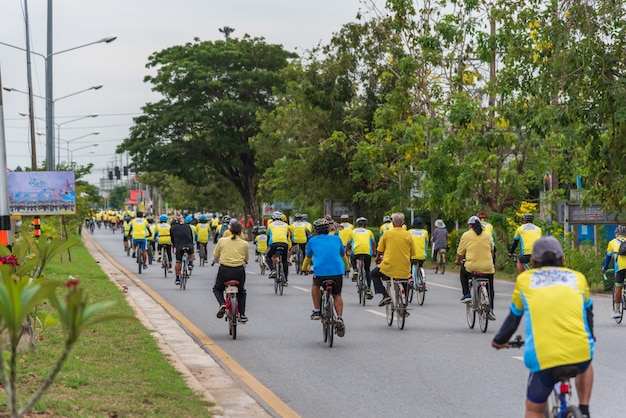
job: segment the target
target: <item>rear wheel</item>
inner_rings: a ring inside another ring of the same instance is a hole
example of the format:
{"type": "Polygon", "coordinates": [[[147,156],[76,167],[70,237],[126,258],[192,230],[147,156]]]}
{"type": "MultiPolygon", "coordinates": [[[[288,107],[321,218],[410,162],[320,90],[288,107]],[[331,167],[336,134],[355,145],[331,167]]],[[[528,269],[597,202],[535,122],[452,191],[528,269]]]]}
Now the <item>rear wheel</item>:
{"type": "Polygon", "coordinates": [[[164,272],[164,277],[167,278],[168,268],[169,268],[168,257],[166,252],[164,248],[162,250],[162,268],[164,272]]]}
{"type": "Polygon", "coordinates": [[[199,253],[200,260],[199,261],[200,266],[204,266],[205,265],[206,253],[206,247],[204,244],[200,244],[199,253]]]}
{"type": "Polygon", "coordinates": [[[138,267],[138,273],[141,274],[142,269],[143,265],[142,261],[143,257],[142,250],[138,250],[136,256],[138,267]]]}
{"type": "Polygon", "coordinates": [[[393,301],[392,302],[385,305],[386,313],[386,317],[387,323],[390,327],[392,325],[394,316],[393,301]]]}
{"type": "Polygon", "coordinates": [[[279,262],[277,266],[277,268],[278,290],[280,295],[283,295],[284,284],[285,280],[286,280],[285,275],[283,268],[282,262],[279,262]]]}
{"type": "Polygon", "coordinates": [[[404,284],[398,283],[395,284],[396,288],[396,299],[395,303],[397,314],[397,325],[400,330],[404,329],[406,314],[407,296],[403,289],[404,284]]]}
{"type": "Polygon", "coordinates": [[[544,418],[557,418],[560,407],[560,404],[557,393],[554,389],[550,394],[546,402],[544,413],[544,418]]]}
{"type": "Polygon", "coordinates": [[[479,322],[480,328],[483,333],[487,331],[488,325],[488,315],[490,310],[489,303],[489,297],[488,293],[487,286],[482,285],[480,288],[478,300],[479,310],[479,322]]]}
{"type": "Polygon", "coordinates": [[[426,285],[424,273],[424,269],[420,267],[417,280],[415,282],[417,294],[417,300],[419,304],[419,305],[423,305],[425,299],[426,285]]]}
{"type": "Polygon", "coordinates": [[[438,254],[439,261],[438,262],[439,269],[442,275],[443,274],[445,273],[446,263],[446,255],[445,251],[440,250],[438,254]]]}
{"type": "Polygon", "coordinates": [[[581,418],[583,417],[582,413],[578,407],[573,405],[569,405],[566,409],[564,416],[566,418],[581,418]]]}
{"type": "Polygon", "coordinates": [[[623,315],[617,318],[614,318],[616,323],[619,324],[621,323],[624,315],[624,312],[626,308],[626,296],[622,290],[621,306],[620,310],[621,314],[623,315]]]}
{"type": "Polygon", "coordinates": [[[230,328],[231,334],[233,339],[236,339],[237,319],[237,298],[235,294],[232,294],[228,297],[230,297],[230,328]]]}
{"type": "Polygon", "coordinates": [[[263,275],[265,274],[265,266],[264,255],[260,253],[259,258],[260,274],[263,275]]]}
{"type": "Polygon", "coordinates": [[[326,293],[322,293],[321,307],[321,311],[320,313],[321,317],[321,321],[323,329],[323,334],[324,342],[328,342],[328,330],[327,323],[328,319],[327,308],[327,297],[326,293]]]}
{"type": "MultiPolygon", "coordinates": [[[[466,303],[466,314],[468,325],[470,329],[473,329],[475,325],[476,313],[476,312],[473,305],[474,305],[474,298],[471,299],[473,300],[469,302],[471,303],[466,303]]],[[[470,284],[470,291],[473,296],[474,293],[473,284],[470,284]]]]}
{"type": "Polygon", "coordinates": [[[148,244],[147,255],[148,264],[152,265],[153,258],[153,254],[152,245],[150,244],[148,244]]]}

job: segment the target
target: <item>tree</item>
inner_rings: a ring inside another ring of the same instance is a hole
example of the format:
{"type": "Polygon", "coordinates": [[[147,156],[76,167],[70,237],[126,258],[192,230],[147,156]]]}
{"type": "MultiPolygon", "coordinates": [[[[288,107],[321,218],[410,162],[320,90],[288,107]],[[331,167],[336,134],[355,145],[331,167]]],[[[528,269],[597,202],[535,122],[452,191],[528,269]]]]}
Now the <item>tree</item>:
{"type": "Polygon", "coordinates": [[[130,191],[128,185],[117,185],[111,192],[109,196],[109,206],[112,208],[119,209],[123,208],[126,201],[130,196],[129,193],[130,191]]]}
{"type": "Polygon", "coordinates": [[[118,147],[117,152],[129,151],[136,171],[170,173],[196,186],[205,185],[212,176],[219,175],[229,180],[241,196],[247,213],[260,213],[257,198],[259,175],[255,160],[255,153],[248,141],[259,132],[258,112],[272,110],[275,105],[274,89],[282,89],[284,83],[280,72],[296,54],[285,51],[280,45],[267,44],[263,38],[252,38],[246,35],[242,40],[230,39],[212,42],[195,40],[183,46],[175,46],[153,54],[149,59],[147,68],[157,68],[156,76],[146,76],[145,81],[153,84],[153,90],[163,95],[162,101],[145,104],[142,116],[136,118],[129,137],[118,147]]]}

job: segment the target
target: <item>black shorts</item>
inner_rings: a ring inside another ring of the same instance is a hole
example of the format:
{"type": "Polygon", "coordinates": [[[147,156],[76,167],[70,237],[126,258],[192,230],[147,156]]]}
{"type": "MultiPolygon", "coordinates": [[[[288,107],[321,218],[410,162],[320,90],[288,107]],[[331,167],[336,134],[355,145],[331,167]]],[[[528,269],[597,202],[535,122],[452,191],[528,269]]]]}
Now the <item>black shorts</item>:
{"type": "Polygon", "coordinates": [[[615,275],[615,284],[622,285],[624,285],[624,281],[626,276],[626,269],[622,269],[622,270],[617,271],[615,275]]]}
{"type": "Polygon", "coordinates": [[[332,292],[333,295],[340,295],[341,293],[343,281],[343,275],[336,275],[334,276],[313,276],[313,282],[314,284],[321,287],[324,281],[328,280],[332,280],[334,282],[332,292]]]}
{"type": "Polygon", "coordinates": [[[178,263],[182,262],[183,252],[186,250],[189,255],[195,254],[194,253],[193,244],[188,245],[176,246],[176,262],[178,263]]]}

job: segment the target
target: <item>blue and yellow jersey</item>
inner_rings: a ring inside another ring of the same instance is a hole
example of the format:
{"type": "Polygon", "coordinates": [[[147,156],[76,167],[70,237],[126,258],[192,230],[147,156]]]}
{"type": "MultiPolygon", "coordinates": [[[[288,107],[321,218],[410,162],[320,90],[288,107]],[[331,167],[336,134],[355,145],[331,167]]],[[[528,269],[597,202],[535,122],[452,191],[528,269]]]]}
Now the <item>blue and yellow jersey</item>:
{"type": "Polygon", "coordinates": [[[376,245],[375,239],[374,235],[370,229],[357,227],[352,232],[352,237],[350,243],[353,255],[359,255],[363,254],[373,256],[376,245]]]}
{"type": "Polygon", "coordinates": [[[393,226],[391,222],[387,222],[387,223],[382,224],[379,229],[379,241],[380,239],[384,233],[385,232],[390,230],[393,229],[393,226]]]}
{"type": "Polygon", "coordinates": [[[309,234],[306,223],[302,221],[296,221],[290,226],[292,237],[292,242],[296,244],[304,244],[307,242],[309,234]]]}
{"type": "Polygon", "coordinates": [[[615,273],[621,270],[626,269],[626,256],[622,256],[618,255],[619,248],[622,241],[626,241],[626,238],[615,238],[610,241],[607,247],[607,257],[612,257],[614,266],[613,266],[615,273]]]}
{"type": "Polygon", "coordinates": [[[345,246],[351,241],[352,237],[353,229],[354,229],[353,225],[348,222],[344,222],[344,223],[339,224],[339,232],[338,234],[344,246],[345,246]]]}
{"type": "Polygon", "coordinates": [[[197,242],[204,243],[208,243],[210,234],[210,225],[207,223],[200,223],[195,226],[195,238],[197,242]]]}
{"type": "Polygon", "coordinates": [[[520,253],[524,255],[531,255],[533,247],[535,241],[541,238],[542,232],[541,228],[531,223],[525,223],[516,229],[514,236],[514,240],[519,241],[521,246],[520,253]]]}
{"type": "Polygon", "coordinates": [[[291,233],[289,225],[287,223],[280,220],[274,220],[268,227],[268,244],[279,243],[283,243],[291,245],[291,233]]]}
{"type": "Polygon", "coordinates": [[[218,218],[212,218],[210,222],[211,224],[211,228],[216,229],[219,227],[221,222],[220,221],[218,218]]]}
{"type": "Polygon", "coordinates": [[[562,365],[582,362],[592,359],[594,352],[594,341],[587,323],[586,310],[592,306],[587,280],[582,273],[562,267],[545,267],[528,270],[518,275],[512,297],[511,312],[518,317],[525,315],[525,327],[524,360],[531,373],[562,365]]]}
{"type": "Polygon", "coordinates": [[[128,237],[129,236],[130,226],[131,226],[129,222],[124,221],[122,229],[123,229],[123,235],[124,237],[128,237]]]}
{"type": "Polygon", "coordinates": [[[266,252],[268,245],[268,236],[265,234],[260,234],[255,237],[254,241],[256,248],[257,252],[262,254],[266,252]]]}
{"type": "Polygon", "coordinates": [[[132,239],[146,239],[151,232],[149,226],[148,220],[141,218],[136,218],[130,221],[130,232],[132,239]]]}
{"type": "Polygon", "coordinates": [[[170,234],[171,226],[168,222],[163,222],[155,225],[156,236],[158,237],[158,244],[165,245],[171,244],[171,238],[170,234]]]}
{"type": "Polygon", "coordinates": [[[416,255],[411,259],[422,260],[426,260],[427,258],[428,252],[427,248],[428,244],[428,231],[424,229],[411,229],[408,231],[411,235],[415,247],[416,255]]]}

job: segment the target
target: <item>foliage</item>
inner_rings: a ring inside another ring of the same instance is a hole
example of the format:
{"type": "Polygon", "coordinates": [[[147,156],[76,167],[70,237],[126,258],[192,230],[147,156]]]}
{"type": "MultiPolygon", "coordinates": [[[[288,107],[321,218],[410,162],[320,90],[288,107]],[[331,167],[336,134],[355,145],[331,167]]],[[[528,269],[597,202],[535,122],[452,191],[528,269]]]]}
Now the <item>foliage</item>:
{"type": "Polygon", "coordinates": [[[263,38],[251,38],[247,35],[242,39],[230,39],[211,42],[195,39],[193,43],[168,48],[153,54],[146,67],[156,69],[156,76],[145,76],[145,81],[153,84],[153,90],[163,95],[161,101],[144,105],[143,114],[136,118],[129,137],[118,148],[118,152],[128,151],[132,158],[135,171],[167,173],[184,179],[192,185],[201,186],[210,178],[221,176],[231,182],[243,199],[247,213],[259,213],[257,200],[258,168],[255,164],[255,153],[248,141],[260,130],[256,113],[273,109],[275,101],[274,91],[283,87],[283,81],[280,72],[295,55],[286,51],[279,45],[267,44],[263,38]]]}
{"type": "Polygon", "coordinates": [[[130,190],[128,185],[118,185],[110,192],[109,199],[109,207],[117,209],[123,209],[125,202],[130,196],[129,194],[130,190]]]}
{"type": "Polygon", "coordinates": [[[7,396],[9,409],[12,417],[20,417],[29,411],[53,382],[85,326],[100,321],[112,319],[114,316],[96,315],[110,306],[111,302],[102,302],[89,304],[78,280],[71,278],[65,284],[67,291],[62,299],[58,292],[61,283],[49,281],[40,276],[46,266],[55,255],[75,244],[74,240],[61,241],[57,239],[42,237],[38,241],[26,234],[16,241],[11,252],[7,247],[0,246],[0,331],[8,337],[3,346],[5,361],[0,361],[4,389],[7,396]],[[46,302],[51,303],[66,331],[65,347],[53,368],[47,377],[20,409],[17,402],[18,347],[23,336],[23,324],[29,324],[36,306],[46,302]]]}

